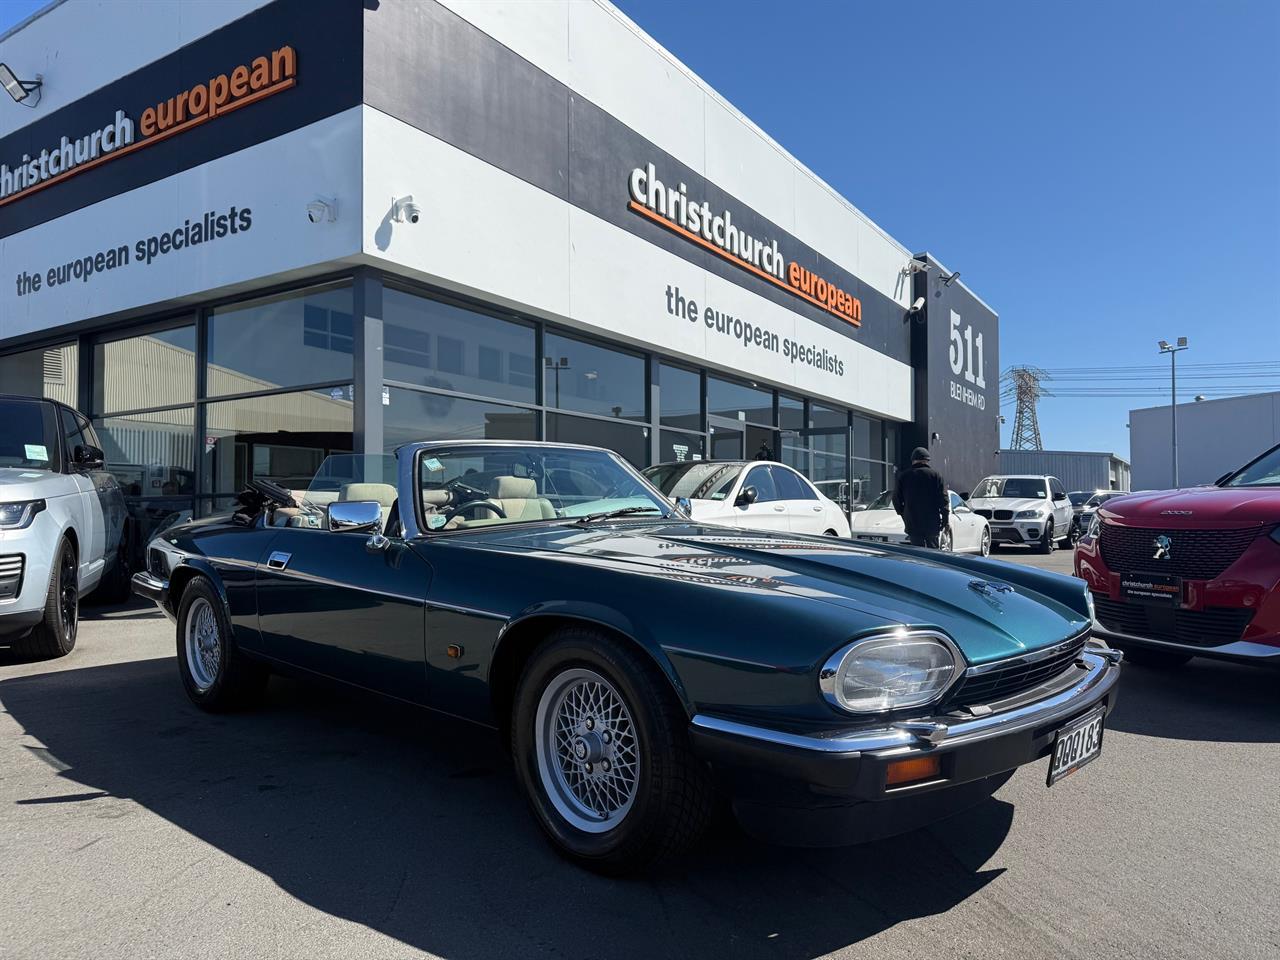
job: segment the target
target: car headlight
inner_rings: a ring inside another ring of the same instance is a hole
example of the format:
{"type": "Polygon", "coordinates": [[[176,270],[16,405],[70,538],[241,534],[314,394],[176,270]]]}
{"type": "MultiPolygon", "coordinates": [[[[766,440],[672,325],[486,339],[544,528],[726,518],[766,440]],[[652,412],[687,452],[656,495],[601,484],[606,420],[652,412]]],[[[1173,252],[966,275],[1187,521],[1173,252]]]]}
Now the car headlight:
{"type": "Polygon", "coordinates": [[[1086,588],[1085,593],[1086,606],[1089,619],[1091,623],[1096,621],[1096,613],[1095,604],[1092,591],[1086,588]]]}
{"type": "Polygon", "coordinates": [[[857,641],[839,650],[824,664],[819,676],[820,687],[826,700],[840,710],[856,713],[877,713],[925,705],[939,699],[961,672],[962,658],[949,639],[935,632],[902,630],[891,634],[876,636],[857,641]]]}
{"type": "Polygon", "coordinates": [[[1039,520],[1043,515],[1043,511],[1036,509],[1018,511],[1014,519],[1032,519],[1039,520]]]}
{"type": "Polygon", "coordinates": [[[10,530],[17,529],[24,529],[30,525],[38,513],[46,508],[46,502],[42,499],[20,502],[0,503],[0,529],[10,530]]]}
{"type": "Polygon", "coordinates": [[[1102,524],[1102,520],[1099,514],[1095,513],[1090,520],[1087,536],[1092,538],[1096,538],[1100,535],[1102,524]]]}

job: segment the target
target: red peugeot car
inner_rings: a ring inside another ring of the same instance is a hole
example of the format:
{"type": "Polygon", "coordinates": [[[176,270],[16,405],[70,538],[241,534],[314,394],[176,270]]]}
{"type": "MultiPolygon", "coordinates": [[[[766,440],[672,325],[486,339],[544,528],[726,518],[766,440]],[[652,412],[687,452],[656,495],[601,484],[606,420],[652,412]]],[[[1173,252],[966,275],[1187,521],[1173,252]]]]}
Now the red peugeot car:
{"type": "Polygon", "coordinates": [[[1195,656],[1280,665],[1280,448],[1280,444],[1212,486],[1125,496],[1100,506],[1074,553],[1074,573],[1088,583],[1095,605],[1095,635],[1127,651],[1130,661],[1176,666],[1195,656]]]}

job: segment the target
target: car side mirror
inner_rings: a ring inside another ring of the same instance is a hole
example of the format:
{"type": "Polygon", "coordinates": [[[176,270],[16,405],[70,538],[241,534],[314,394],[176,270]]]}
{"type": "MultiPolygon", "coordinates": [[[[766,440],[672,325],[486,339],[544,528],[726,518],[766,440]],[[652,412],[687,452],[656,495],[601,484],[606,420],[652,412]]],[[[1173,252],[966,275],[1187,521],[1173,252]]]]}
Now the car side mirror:
{"type": "Polygon", "coordinates": [[[328,529],[333,532],[378,532],[381,525],[381,505],[375,501],[335,501],[328,506],[328,529]]]}
{"type": "Polygon", "coordinates": [[[75,446],[72,457],[75,467],[84,470],[101,469],[105,463],[105,454],[101,449],[91,444],[80,444],[75,446]]]}
{"type": "Polygon", "coordinates": [[[758,494],[757,489],[753,486],[747,486],[740,491],[735,501],[735,506],[749,506],[757,501],[758,494]]]}
{"type": "Polygon", "coordinates": [[[864,503],[859,503],[854,505],[852,509],[854,512],[865,511],[868,509],[868,505],[864,503]]]}

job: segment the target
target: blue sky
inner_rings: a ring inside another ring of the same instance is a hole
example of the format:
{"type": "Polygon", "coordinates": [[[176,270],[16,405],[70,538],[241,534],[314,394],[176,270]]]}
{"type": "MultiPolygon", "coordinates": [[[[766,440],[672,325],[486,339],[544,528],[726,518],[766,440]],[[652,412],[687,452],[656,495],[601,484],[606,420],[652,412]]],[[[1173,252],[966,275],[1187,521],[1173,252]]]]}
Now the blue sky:
{"type": "MultiPolygon", "coordinates": [[[[617,0],[625,12],[790,151],[912,250],[929,249],[1001,314],[1001,366],[1024,362],[1046,368],[1150,366],[1152,389],[1168,390],[1155,341],[1185,334],[1192,343],[1179,364],[1280,363],[1280,4],[1273,0],[1200,2],[945,2],[941,0],[757,3],[735,0],[617,0]]],[[[1163,402],[1163,398],[1058,398],[1043,399],[1039,415],[1046,447],[1128,451],[1127,410],[1163,402]]],[[[1226,366],[1197,383],[1180,376],[1180,398],[1214,387],[1280,384],[1280,373],[1248,378],[1226,366]]],[[[28,0],[0,0],[0,31],[42,5],[28,0]]]]}

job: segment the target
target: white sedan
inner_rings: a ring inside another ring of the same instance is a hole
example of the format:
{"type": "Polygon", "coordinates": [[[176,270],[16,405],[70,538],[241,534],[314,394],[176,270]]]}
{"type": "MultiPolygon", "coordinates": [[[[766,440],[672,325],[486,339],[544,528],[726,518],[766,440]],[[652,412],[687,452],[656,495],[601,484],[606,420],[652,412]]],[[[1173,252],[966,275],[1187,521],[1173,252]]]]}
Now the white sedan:
{"type": "Polygon", "coordinates": [[[693,519],[743,528],[796,533],[848,537],[851,532],[847,519],[837,504],[821,494],[804,476],[784,464],[765,461],[688,461],[655,465],[643,471],[652,484],[672,500],[688,499],[693,519]]]}
{"type": "MultiPolygon", "coordinates": [[[[976,553],[985,557],[990,553],[991,535],[988,521],[968,507],[956,493],[948,491],[951,510],[950,530],[941,531],[940,549],[962,553],[976,553]]],[[[891,491],[885,491],[865,509],[855,508],[852,521],[852,536],[857,539],[885,542],[906,543],[907,539],[902,519],[893,508],[891,491]]]]}

